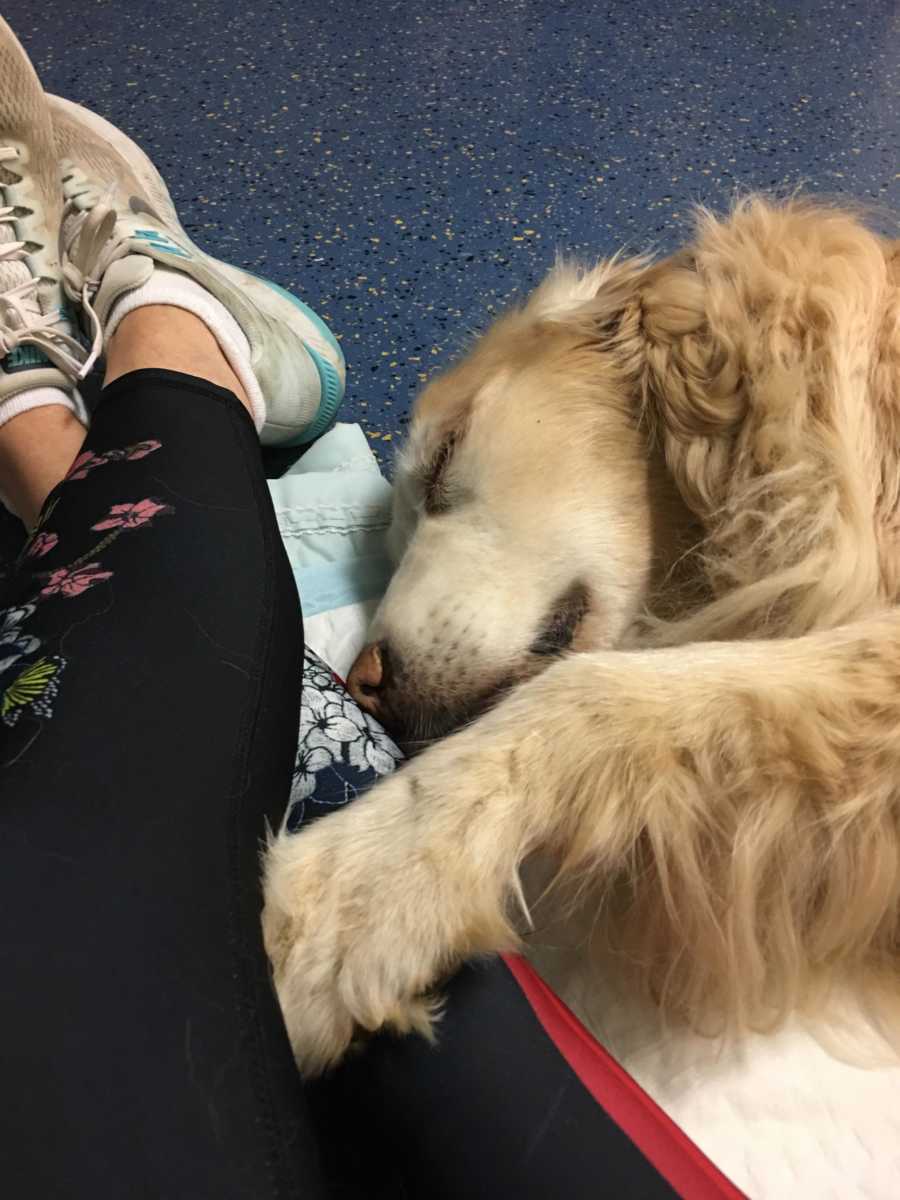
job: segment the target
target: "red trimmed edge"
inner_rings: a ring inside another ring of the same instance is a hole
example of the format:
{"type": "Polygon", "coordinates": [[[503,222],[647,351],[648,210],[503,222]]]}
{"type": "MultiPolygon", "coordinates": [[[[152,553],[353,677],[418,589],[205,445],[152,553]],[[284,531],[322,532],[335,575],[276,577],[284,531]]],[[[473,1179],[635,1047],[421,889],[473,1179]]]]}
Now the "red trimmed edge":
{"type": "Polygon", "coordinates": [[[597,1041],[524,959],[516,955],[503,955],[503,960],[524,993],[541,1025],[588,1091],[683,1200],[747,1200],[746,1196],[722,1173],[597,1041]]]}

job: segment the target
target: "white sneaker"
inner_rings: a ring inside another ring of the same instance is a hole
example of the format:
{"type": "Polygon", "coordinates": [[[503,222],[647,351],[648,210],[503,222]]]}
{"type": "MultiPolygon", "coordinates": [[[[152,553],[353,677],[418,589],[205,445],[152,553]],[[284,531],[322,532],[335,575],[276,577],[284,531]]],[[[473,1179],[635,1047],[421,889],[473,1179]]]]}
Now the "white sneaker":
{"type": "Polygon", "coordinates": [[[115,126],[85,108],[53,95],[48,97],[66,201],[62,222],[61,253],[67,295],[81,304],[96,348],[102,340],[102,329],[116,301],[145,284],[158,265],[188,275],[216,298],[234,318],[249,342],[252,369],[265,403],[266,415],[260,437],[264,444],[300,444],[317,438],[333,421],[344,393],[345,363],[338,343],[323,321],[302,302],[278,286],[207,255],[191,242],[181,225],[163,179],[145,153],[115,126]]]}
{"type": "Polygon", "coordinates": [[[52,124],[44,92],[26,54],[7,24],[0,17],[0,408],[4,417],[15,411],[15,398],[49,389],[69,395],[73,409],[85,423],[88,419],[74,385],[88,357],[67,314],[63,293],[57,247],[62,202],[52,124]]]}

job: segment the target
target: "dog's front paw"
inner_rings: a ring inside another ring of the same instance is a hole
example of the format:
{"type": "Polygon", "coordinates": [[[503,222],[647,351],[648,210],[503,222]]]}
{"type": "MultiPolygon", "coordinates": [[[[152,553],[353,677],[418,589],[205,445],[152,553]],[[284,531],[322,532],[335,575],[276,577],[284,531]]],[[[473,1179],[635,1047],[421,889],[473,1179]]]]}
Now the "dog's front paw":
{"type": "Polygon", "coordinates": [[[417,852],[415,814],[406,780],[397,775],[348,808],[328,816],[297,836],[280,836],[270,848],[266,864],[264,938],[274,969],[275,983],[295,1056],[304,1073],[316,1074],[339,1060],[358,1030],[372,1031],[387,1026],[399,1032],[417,1031],[429,1037],[437,1004],[425,994],[449,959],[446,924],[437,918],[437,862],[417,852]]]}
{"type": "Polygon", "coordinates": [[[296,836],[281,835],[270,848],[266,864],[264,934],[289,1035],[299,1066],[313,1075],[339,1060],[358,1030],[373,1031],[386,1026],[398,1032],[418,1031],[428,1036],[439,1005],[429,990],[468,955],[511,948],[518,940],[505,914],[508,897],[517,892],[518,838],[506,778],[493,755],[471,750],[464,734],[430,750],[347,807],[324,818],[296,836]]]}

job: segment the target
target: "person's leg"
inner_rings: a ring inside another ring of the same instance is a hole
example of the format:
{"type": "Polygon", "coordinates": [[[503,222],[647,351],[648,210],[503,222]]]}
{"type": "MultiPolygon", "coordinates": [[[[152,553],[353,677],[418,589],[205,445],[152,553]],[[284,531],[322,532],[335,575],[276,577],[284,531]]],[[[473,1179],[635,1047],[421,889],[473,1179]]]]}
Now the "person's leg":
{"type": "Polygon", "coordinates": [[[331,421],[342,390],[343,362],[335,340],[317,317],[280,290],[204,254],[187,239],[154,165],[124,134],[82,108],[46,97],[22,48],[0,19],[0,454],[0,495],[34,528],[0,585],[0,1048],[0,1173],[5,1193],[19,1197],[251,1198],[321,1194],[303,1098],[269,977],[260,931],[259,857],[269,824],[278,824],[288,795],[296,736],[302,634],[297,597],[264,480],[256,431],[269,443],[311,439],[331,421]],[[109,353],[109,383],[82,448],[87,415],[77,388],[101,348],[109,353]],[[77,334],[76,314],[93,342],[89,355],[77,334]]]}
{"type": "Polygon", "coordinates": [[[163,364],[169,370],[198,376],[235,394],[252,417],[252,409],[247,393],[209,328],[197,316],[180,308],[164,305],[149,305],[133,310],[117,324],[114,334],[109,338],[106,350],[105,385],[110,385],[122,376],[136,370],[156,368],[163,364]]]}
{"type": "MultiPolygon", "coordinates": [[[[193,375],[233,392],[250,412],[248,396],[207,326],[193,314],[170,306],[150,306],[137,309],[122,319],[106,348],[105,385],[135,370],[158,367],[193,375]]],[[[12,510],[19,515],[27,529],[32,527],[49,491],[63,479],[85,440],[85,427],[72,411],[59,405],[47,405],[24,412],[0,427],[0,476],[4,493],[12,510]]]]}
{"type": "Polygon", "coordinates": [[[312,1116],[324,1134],[338,1126],[339,1115],[365,1133],[337,1148],[325,1162],[329,1177],[350,1194],[369,1174],[387,1181],[371,1200],[392,1195],[429,1196],[430,1200],[491,1200],[495,1197],[514,1197],[518,1200],[619,1200],[622,1196],[644,1200],[676,1200],[678,1193],[596,1100],[541,1027],[517,983],[500,958],[465,966],[446,986],[445,1007],[435,1046],[416,1036],[382,1035],[311,1088],[312,1116]]]}
{"type": "MultiPolygon", "coordinates": [[[[70,478],[51,493],[40,524],[5,588],[7,647],[0,726],[0,950],[5,987],[0,992],[4,1106],[0,1158],[5,1189],[19,1197],[252,1197],[320,1194],[301,1091],[271,986],[259,930],[259,855],[268,823],[278,824],[288,792],[296,740],[302,637],[296,593],[275,523],[252,423],[233,394],[203,379],[163,369],[130,371],[125,346],[142,343],[140,323],[167,320],[173,346],[195,345],[195,369],[216,376],[187,313],[133,313],[109,349],[115,373],[70,478]]],[[[34,412],[0,430],[8,461],[15,424],[22,442],[34,412]]],[[[25,494],[38,496],[43,485],[20,460],[25,494]]]]}
{"type": "Polygon", "coordinates": [[[47,405],[21,414],[0,427],[0,490],[11,510],[20,517],[27,528],[31,528],[48,493],[63,477],[76,456],[85,438],[85,426],[69,410],[58,405],[47,405]]]}

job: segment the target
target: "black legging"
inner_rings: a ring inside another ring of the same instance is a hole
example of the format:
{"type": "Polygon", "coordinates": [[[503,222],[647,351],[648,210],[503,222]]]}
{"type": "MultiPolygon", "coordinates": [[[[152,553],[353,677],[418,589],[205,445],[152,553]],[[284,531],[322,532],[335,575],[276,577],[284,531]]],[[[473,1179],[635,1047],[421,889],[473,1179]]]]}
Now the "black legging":
{"type": "Polygon", "coordinates": [[[25,659],[63,660],[49,718],[26,707],[11,728],[0,723],[0,1012],[2,1115],[0,1119],[0,1191],[19,1200],[319,1196],[319,1172],[301,1091],[272,990],[260,939],[259,854],[267,820],[277,828],[289,789],[298,719],[302,636],[295,585],[280,541],[252,423],[233,395],[197,379],[161,371],[139,371],[108,387],[83,449],[95,456],[49,497],[37,550],[54,540],[48,552],[23,556],[5,589],[2,606],[35,606],[12,630],[41,642],[25,659]],[[91,529],[122,516],[112,508],[148,501],[125,527],[91,529]],[[56,570],[83,559],[49,596],[56,570]]]}
{"type": "Polygon", "coordinates": [[[234,396],[197,379],[163,371],[139,371],[108,387],[82,453],[46,505],[40,526],[2,585],[0,624],[0,1191],[13,1200],[256,1200],[330,1195],[440,1197],[667,1197],[675,1194],[589,1095],[540,1027],[502,964],[467,970],[454,981],[437,1051],[419,1039],[382,1040],[312,1091],[313,1117],[289,1052],[260,940],[259,856],[267,824],[278,827],[288,794],[297,736],[302,637],[295,586],[281,545],[252,424],[234,396]]]}

